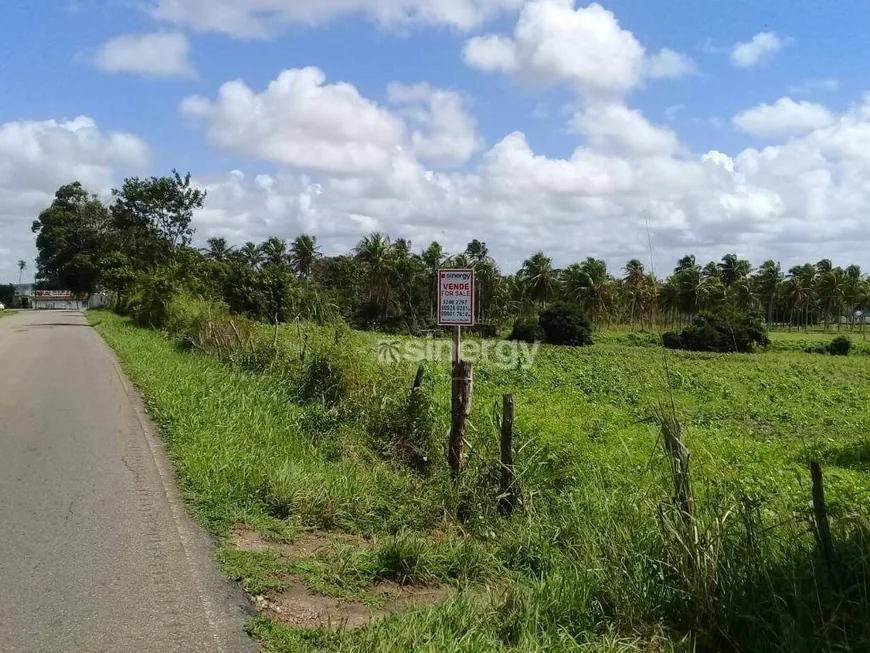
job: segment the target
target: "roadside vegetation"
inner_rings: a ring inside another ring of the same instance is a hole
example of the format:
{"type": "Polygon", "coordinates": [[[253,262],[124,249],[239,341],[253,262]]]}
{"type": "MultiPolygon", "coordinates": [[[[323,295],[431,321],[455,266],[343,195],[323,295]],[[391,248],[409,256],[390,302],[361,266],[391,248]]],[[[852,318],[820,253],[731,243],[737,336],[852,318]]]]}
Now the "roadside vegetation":
{"type": "Polygon", "coordinates": [[[289,245],[279,238],[234,247],[215,237],[202,252],[192,247],[191,217],[206,199],[184,176],[128,180],[107,206],[76,183],[64,187],[36,222],[38,279],[79,292],[107,290],[115,297],[115,311],[90,315],[142,392],[166,442],[181,487],[199,521],[223,539],[219,557],[228,574],[242,583],[262,612],[249,627],[270,651],[767,651],[870,650],[870,475],[870,375],[864,331],[868,284],[860,269],[821,261],[784,272],[771,260],[756,270],[733,254],[703,267],[686,255],[667,279],[659,280],[632,260],[617,279],[594,257],[558,270],[543,252],[531,255],[516,274],[502,274],[480,240],[451,257],[436,242],[416,254],[408,241],[371,233],[345,256],[323,257],[313,236],[300,235],[289,245]],[[448,341],[434,324],[436,271],[445,266],[476,268],[480,326],[469,334],[468,347],[525,348],[526,358],[478,360],[463,469],[456,479],[447,464],[451,374],[449,356],[429,356],[421,371],[411,355],[448,341]],[[499,403],[506,392],[515,398],[515,510],[506,516],[499,460],[499,403]],[[809,466],[816,461],[824,472],[825,508],[813,494],[809,466]]]}

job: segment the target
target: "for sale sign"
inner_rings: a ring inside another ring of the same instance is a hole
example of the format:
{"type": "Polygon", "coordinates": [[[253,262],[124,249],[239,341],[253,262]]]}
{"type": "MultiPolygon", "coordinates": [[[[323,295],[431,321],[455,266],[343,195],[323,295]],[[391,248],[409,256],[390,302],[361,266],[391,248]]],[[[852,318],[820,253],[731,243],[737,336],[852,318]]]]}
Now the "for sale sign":
{"type": "Polygon", "coordinates": [[[474,270],[439,270],[439,279],[438,324],[442,326],[474,326],[474,270]]]}

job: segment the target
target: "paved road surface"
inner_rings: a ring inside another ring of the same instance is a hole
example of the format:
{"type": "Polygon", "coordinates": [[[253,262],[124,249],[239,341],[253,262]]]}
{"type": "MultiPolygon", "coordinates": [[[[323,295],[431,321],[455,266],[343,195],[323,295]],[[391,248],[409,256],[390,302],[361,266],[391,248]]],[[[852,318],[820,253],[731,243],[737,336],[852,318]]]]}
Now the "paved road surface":
{"type": "Polygon", "coordinates": [[[0,319],[0,650],[4,653],[128,653],[201,652],[238,653],[255,650],[242,628],[250,608],[241,590],[224,579],[213,557],[213,542],[188,516],[175,491],[171,468],[135,393],[119,370],[112,353],[80,313],[26,311],[0,319]]]}

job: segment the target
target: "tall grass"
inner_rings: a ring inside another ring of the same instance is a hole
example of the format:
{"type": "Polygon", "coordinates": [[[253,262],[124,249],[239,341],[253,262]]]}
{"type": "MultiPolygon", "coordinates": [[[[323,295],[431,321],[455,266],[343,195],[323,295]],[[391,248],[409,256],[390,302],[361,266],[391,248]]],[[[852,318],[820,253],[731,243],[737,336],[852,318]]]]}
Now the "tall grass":
{"type": "Polygon", "coordinates": [[[870,528],[866,511],[870,480],[849,455],[866,440],[869,371],[857,361],[786,352],[742,356],[676,353],[670,362],[675,412],[651,427],[645,419],[663,397],[657,352],[614,341],[572,352],[545,346],[532,369],[477,368],[470,456],[458,487],[451,482],[444,451],[449,415],[449,363],[427,363],[421,403],[414,403],[409,386],[416,370],[413,364],[378,365],[375,338],[336,327],[241,325],[217,328],[219,345],[210,341],[206,324],[229,324],[221,309],[184,303],[167,338],[104,313],[98,326],[146,397],[165,437],[183,489],[199,519],[220,535],[241,521],[279,538],[309,527],[373,537],[370,548],[345,548],[311,568],[325,582],[347,588],[380,581],[451,584],[458,593],[443,605],[411,611],[354,632],[298,631],[259,617],[251,629],[275,651],[689,651],[767,651],[870,650],[870,528]],[[504,390],[516,394],[517,477],[524,498],[520,511],[507,520],[498,511],[498,439],[491,406],[504,390]],[[830,466],[828,494],[842,584],[834,588],[820,564],[812,534],[806,457],[812,453],[830,466]],[[673,435],[691,451],[691,469],[682,480],[660,438],[673,435]],[[693,501],[688,520],[679,489],[690,481],[693,501]],[[470,518],[461,522],[454,517],[462,504],[470,518]]]}

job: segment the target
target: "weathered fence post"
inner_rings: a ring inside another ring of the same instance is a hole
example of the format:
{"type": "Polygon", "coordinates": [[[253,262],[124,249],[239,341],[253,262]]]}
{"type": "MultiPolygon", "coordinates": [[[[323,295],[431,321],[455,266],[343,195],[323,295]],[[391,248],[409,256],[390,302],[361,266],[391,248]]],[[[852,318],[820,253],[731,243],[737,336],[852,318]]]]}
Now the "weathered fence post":
{"type": "Polygon", "coordinates": [[[515,483],[513,452],[514,399],[512,394],[504,394],[503,399],[501,429],[500,458],[501,465],[500,472],[500,486],[499,507],[502,514],[509,517],[515,508],[517,499],[517,489],[515,483]]]}
{"type": "Polygon", "coordinates": [[[464,453],[464,445],[467,426],[467,420],[470,414],[473,388],[473,368],[470,362],[461,360],[453,364],[453,373],[451,399],[452,411],[451,427],[449,440],[448,461],[452,476],[454,481],[458,481],[462,466],[464,453]]]}
{"type": "Polygon", "coordinates": [[[423,379],[425,371],[425,364],[421,363],[416,374],[413,384],[412,390],[415,391],[420,389],[423,379]]]}
{"type": "Polygon", "coordinates": [[[821,551],[831,580],[835,587],[839,585],[835,565],[835,552],[828,517],[824,493],[823,478],[821,467],[817,461],[810,461],[810,467],[812,482],[812,495],[814,515],[814,532],[819,547],[821,551]]]}

